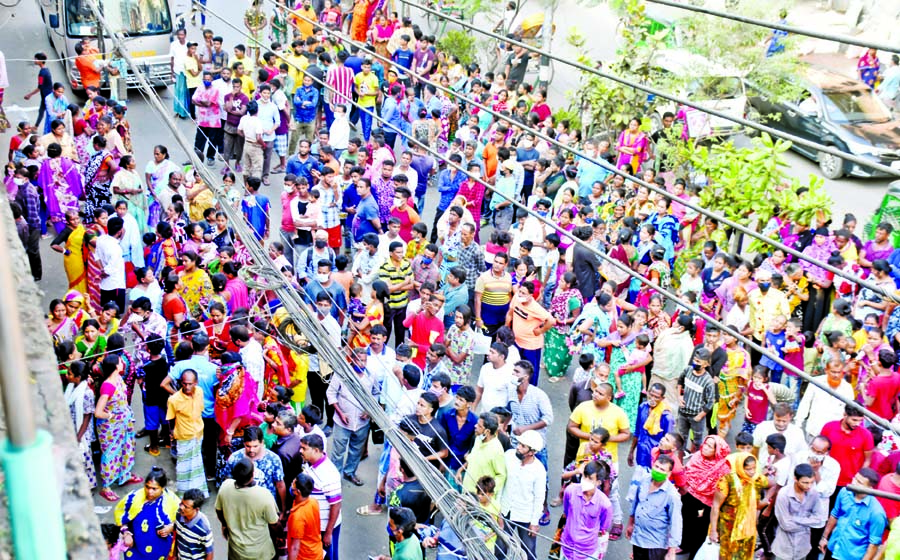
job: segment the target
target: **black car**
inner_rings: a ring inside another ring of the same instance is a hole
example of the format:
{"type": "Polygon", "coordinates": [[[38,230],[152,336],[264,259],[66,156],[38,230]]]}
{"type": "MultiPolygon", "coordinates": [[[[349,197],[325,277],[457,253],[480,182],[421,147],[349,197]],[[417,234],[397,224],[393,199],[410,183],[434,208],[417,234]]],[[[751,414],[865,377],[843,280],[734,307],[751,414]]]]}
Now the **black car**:
{"type": "MultiPolygon", "coordinates": [[[[805,73],[801,81],[804,91],[796,102],[772,102],[749,83],[748,88],[749,101],[754,115],[773,128],[888,166],[900,169],[900,121],[893,118],[890,111],[866,84],[829,70],[811,67],[805,73]]],[[[889,174],[804,146],[793,144],[793,149],[818,163],[823,175],[830,179],[837,179],[845,175],[861,177],[881,177],[889,174]]]]}

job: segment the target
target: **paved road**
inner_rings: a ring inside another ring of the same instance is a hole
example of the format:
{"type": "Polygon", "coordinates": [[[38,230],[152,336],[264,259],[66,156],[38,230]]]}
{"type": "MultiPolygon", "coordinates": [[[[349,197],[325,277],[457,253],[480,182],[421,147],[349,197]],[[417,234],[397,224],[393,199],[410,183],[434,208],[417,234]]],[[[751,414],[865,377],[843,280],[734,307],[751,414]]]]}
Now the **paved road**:
{"type": "MultiPolygon", "coordinates": [[[[7,59],[10,85],[6,92],[5,103],[10,120],[35,119],[36,107],[34,101],[24,101],[21,96],[33,87],[37,69],[27,62],[37,49],[46,50],[51,59],[55,57],[47,40],[36,5],[26,0],[15,14],[8,10],[0,12],[0,30],[5,38],[3,51],[7,59]]],[[[348,484],[344,488],[344,526],[342,538],[342,555],[347,558],[362,558],[366,555],[386,553],[386,540],[382,532],[386,522],[385,517],[359,517],[353,511],[371,499],[376,466],[375,461],[370,459],[362,463],[359,474],[368,485],[360,489],[348,484]],[[359,534],[368,535],[366,539],[357,538],[359,534]]],[[[184,154],[158,124],[158,117],[138,94],[132,92],[128,115],[134,130],[138,169],[142,169],[149,159],[153,144],[168,145],[174,161],[185,161],[184,154]]],[[[886,181],[827,181],[827,187],[837,203],[838,215],[849,210],[861,217],[867,215],[879,201],[886,181]]],[[[546,385],[558,417],[551,428],[550,449],[551,471],[558,473],[561,464],[563,433],[567,414],[566,395],[568,384],[546,385]]],[[[45,239],[42,244],[45,274],[40,286],[46,302],[63,294],[66,288],[64,272],[58,255],[49,250],[49,242],[45,239]]],[[[585,22],[583,7],[567,0],[561,7],[557,21],[557,37],[564,37],[569,25],[585,22]]],[[[138,442],[137,474],[144,475],[153,463],[159,463],[174,475],[172,462],[165,455],[154,459],[141,450],[146,441],[138,442]]],[[[561,99],[566,90],[574,86],[574,73],[561,71],[558,65],[553,86],[553,99],[561,99]]],[[[238,4],[221,0],[209,0],[209,6],[233,21],[240,21],[242,8],[238,4]]],[[[788,156],[792,174],[803,176],[815,171],[814,165],[796,156],[788,156]]],[[[592,25],[589,48],[599,57],[605,56],[598,46],[606,46],[601,37],[610,37],[612,32],[596,32],[592,25]]],[[[234,45],[238,40],[236,33],[212,20],[210,26],[224,36],[227,45],[234,45]]],[[[606,27],[614,26],[614,20],[599,12],[602,8],[590,8],[591,21],[606,27]]],[[[281,187],[277,175],[271,186],[263,189],[263,193],[276,200],[281,187]]],[[[622,557],[629,552],[627,542],[621,541],[610,546],[616,557],[622,557]]],[[[49,65],[57,81],[64,81],[61,65],[55,61],[49,65]]],[[[189,138],[193,137],[193,127],[181,120],[178,125],[189,138]]],[[[220,537],[217,541],[217,557],[225,557],[224,543],[220,537]]],[[[205,510],[218,531],[211,501],[205,510]]],[[[621,472],[624,481],[630,480],[631,470],[623,464],[621,472]]],[[[555,495],[559,487],[558,480],[551,476],[551,494],[555,495]]],[[[159,90],[167,104],[172,104],[169,90],[159,90]]],[[[140,404],[136,403],[138,426],[143,426],[140,404]]],[[[542,538],[538,550],[546,552],[549,543],[542,538]]],[[[280,208],[273,207],[273,220],[280,219],[280,208]]],[[[192,29],[189,39],[198,39],[198,30],[192,29]]],[[[101,514],[102,521],[112,520],[109,512],[101,514]]],[[[551,528],[543,528],[542,535],[552,536],[551,528]]],[[[97,498],[97,506],[107,506],[103,499],[97,498]]],[[[560,49],[569,56],[567,45],[560,49]]],[[[9,136],[8,132],[0,140],[6,142],[9,136]]],[[[428,197],[436,199],[436,193],[431,192],[428,197]]],[[[557,510],[554,514],[554,526],[558,514],[557,510]]]]}

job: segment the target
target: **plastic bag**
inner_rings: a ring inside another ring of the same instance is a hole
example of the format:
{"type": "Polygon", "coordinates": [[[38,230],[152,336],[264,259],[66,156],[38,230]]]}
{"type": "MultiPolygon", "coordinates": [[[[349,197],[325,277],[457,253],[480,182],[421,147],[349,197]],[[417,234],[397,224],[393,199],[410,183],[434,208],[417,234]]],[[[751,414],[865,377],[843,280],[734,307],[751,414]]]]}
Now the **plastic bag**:
{"type": "Polygon", "coordinates": [[[720,546],[718,543],[714,543],[708,539],[706,539],[692,560],[719,560],[720,546]]]}
{"type": "Polygon", "coordinates": [[[492,341],[490,336],[479,330],[475,330],[475,339],[473,349],[473,354],[487,355],[490,349],[492,341]]]}

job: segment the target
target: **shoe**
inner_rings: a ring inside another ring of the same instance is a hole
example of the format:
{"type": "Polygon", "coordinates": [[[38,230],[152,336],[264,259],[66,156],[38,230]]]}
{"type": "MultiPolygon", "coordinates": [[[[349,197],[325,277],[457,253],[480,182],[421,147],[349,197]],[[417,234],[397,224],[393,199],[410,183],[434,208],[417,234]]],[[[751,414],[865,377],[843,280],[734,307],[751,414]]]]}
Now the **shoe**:
{"type": "Polygon", "coordinates": [[[243,173],[243,170],[241,165],[240,164],[236,164],[234,171],[235,173],[239,174],[243,173]]]}
{"type": "Polygon", "coordinates": [[[268,176],[264,176],[262,179],[262,183],[267,186],[268,186],[271,184],[268,176]]]}
{"type": "Polygon", "coordinates": [[[550,504],[550,507],[556,508],[562,505],[562,501],[561,499],[557,497],[550,501],[549,506],[550,504]]]}
{"type": "Polygon", "coordinates": [[[285,172],[285,168],[280,165],[270,171],[271,174],[282,174],[285,172]]]}
{"type": "Polygon", "coordinates": [[[142,429],[135,434],[135,438],[137,439],[145,437],[148,435],[148,431],[146,429],[142,429]]]}
{"type": "Polygon", "coordinates": [[[330,437],[332,434],[333,429],[331,426],[327,426],[323,429],[323,433],[327,436],[325,437],[330,437]]]}
{"type": "Polygon", "coordinates": [[[550,514],[548,510],[545,510],[539,521],[539,525],[542,526],[548,526],[550,523],[550,514]]]}
{"type": "Polygon", "coordinates": [[[356,513],[363,516],[372,516],[381,514],[385,511],[383,507],[383,506],[368,505],[357,508],[356,513]]]}
{"type": "Polygon", "coordinates": [[[144,446],[144,450],[150,454],[152,456],[156,457],[160,455],[160,452],[158,447],[154,449],[149,444],[144,446]]]}
{"type": "Polygon", "coordinates": [[[211,158],[207,158],[206,161],[206,165],[210,167],[214,166],[215,164],[215,159],[211,158]]]}
{"type": "Polygon", "coordinates": [[[357,476],[354,473],[354,475],[343,474],[343,478],[358,487],[364,486],[364,482],[357,476]]]}

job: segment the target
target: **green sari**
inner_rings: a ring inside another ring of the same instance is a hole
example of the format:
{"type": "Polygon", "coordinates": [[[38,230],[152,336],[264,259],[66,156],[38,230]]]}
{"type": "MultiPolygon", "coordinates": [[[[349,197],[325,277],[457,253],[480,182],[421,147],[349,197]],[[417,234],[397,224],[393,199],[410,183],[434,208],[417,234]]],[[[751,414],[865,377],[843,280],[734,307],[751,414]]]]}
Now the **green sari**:
{"type": "Polygon", "coordinates": [[[578,289],[570,288],[564,291],[558,289],[551,301],[550,310],[551,314],[558,323],[545,334],[545,345],[543,353],[543,360],[549,377],[554,378],[563,377],[567,371],[572,359],[567,342],[568,333],[570,328],[565,322],[572,317],[574,312],[581,309],[584,301],[578,289]]]}

